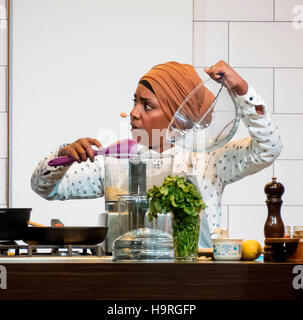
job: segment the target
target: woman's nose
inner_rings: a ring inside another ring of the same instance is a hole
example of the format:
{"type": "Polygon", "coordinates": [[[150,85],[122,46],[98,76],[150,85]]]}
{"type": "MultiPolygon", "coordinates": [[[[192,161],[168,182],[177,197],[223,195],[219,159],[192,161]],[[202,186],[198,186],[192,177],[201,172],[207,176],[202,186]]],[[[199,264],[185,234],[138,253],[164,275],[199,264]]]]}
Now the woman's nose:
{"type": "Polygon", "coordinates": [[[140,119],[141,115],[141,114],[139,110],[139,106],[137,105],[135,105],[130,113],[131,118],[138,119],[140,119]]]}

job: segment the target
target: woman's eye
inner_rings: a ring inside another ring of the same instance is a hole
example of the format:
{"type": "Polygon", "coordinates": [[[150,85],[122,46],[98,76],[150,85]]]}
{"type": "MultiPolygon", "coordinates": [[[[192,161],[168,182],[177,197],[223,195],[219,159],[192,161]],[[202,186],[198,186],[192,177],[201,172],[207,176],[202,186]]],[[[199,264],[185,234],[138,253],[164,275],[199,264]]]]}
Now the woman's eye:
{"type": "MultiPolygon", "coordinates": [[[[144,109],[148,111],[155,109],[153,107],[153,106],[150,105],[145,102],[144,105],[144,109]]],[[[137,101],[134,97],[132,100],[134,105],[138,104],[137,103],[137,101]]]]}
{"type": "Polygon", "coordinates": [[[153,107],[150,105],[145,103],[144,106],[147,111],[153,110],[153,107]]]}

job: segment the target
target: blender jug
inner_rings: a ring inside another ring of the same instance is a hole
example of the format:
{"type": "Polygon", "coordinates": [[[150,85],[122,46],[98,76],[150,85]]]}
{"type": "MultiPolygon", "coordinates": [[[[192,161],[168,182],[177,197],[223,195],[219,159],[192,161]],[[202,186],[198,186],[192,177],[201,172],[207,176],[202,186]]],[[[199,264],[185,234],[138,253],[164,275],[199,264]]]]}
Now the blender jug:
{"type": "Polygon", "coordinates": [[[151,228],[147,228],[145,224],[145,220],[149,207],[149,200],[146,195],[148,189],[156,184],[161,185],[165,178],[172,173],[172,156],[168,155],[156,154],[151,151],[129,160],[129,195],[123,194],[119,196],[119,210],[120,214],[119,221],[119,231],[122,235],[117,238],[113,243],[113,256],[114,260],[134,260],[167,259],[172,259],[174,256],[172,236],[168,233],[158,229],[151,228]]]}
{"type": "Polygon", "coordinates": [[[128,185],[129,163],[128,159],[120,158],[115,158],[108,156],[104,156],[104,163],[105,173],[104,178],[105,200],[105,209],[106,213],[102,215],[102,224],[108,227],[107,237],[103,243],[105,254],[111,254],[112,245],[114,240],[120,235],[119,226],[119,212],[118,203],[119,195],[128,194],[128,185]]]}
{"type": "MultiPolygon", "coordinates": [[[[170,224],[170,215],[159,215],[159,218],[149,222],[146,214],[147,208],[143,209],[145,204],[141,202],[140,209],[142,220],[140,226],[133,215],[134,207],[131,210],[131,206],[138,206],[131,202],[130,195],[146,196],[146,191],[154,185],[161,185],[166,177],[172,174],[173,160],[173,155],[160,154],[148,149],[142,148],[139,153],[128,159],[122,158],[113,158],[109,156],[104,157],[105,167],[105,203],[108,231],[104,246],[105,246],[105,252],[109,254],[112,252],[113,241],[122,234],[133,229],[146,226],[156,229],[160,229],[166,232],[171,231],[170,224]],[[119,209],[119,201],[120,197],[126,203],[119,209]]],[[[137,197],[137,203],[140,198],[137,197]]]]}

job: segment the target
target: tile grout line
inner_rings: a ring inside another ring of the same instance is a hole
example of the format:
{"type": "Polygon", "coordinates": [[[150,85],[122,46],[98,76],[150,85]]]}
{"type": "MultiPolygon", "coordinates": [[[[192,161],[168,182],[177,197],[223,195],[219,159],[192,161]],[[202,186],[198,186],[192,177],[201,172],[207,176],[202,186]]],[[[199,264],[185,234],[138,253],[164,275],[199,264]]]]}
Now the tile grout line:
{"type": "Polygon", "coordinates": [[[273,112],[275,115],[275,67],[273,67],[273,112]]]}
{"type": "MultiPolygon", "coordinates": [[[[233,66],[233,68],[242,69],[273,69],[271,68],[280,69],[303,69],[303,66],[281,66],[277,67],[269,66],[264,67],[260,66],[233,66]]],[[[202,68],[205,66],[193,66],[196,68],[202,68]]]]}
{"type": "Polygon", "coordinates": [[[275,0],[273,0],[273,21],[275,22],[276,21],[275,18],[275,0]]]}
{"type": "Polygon", "coordinates": [[[303,115],[303,113],[293,113],[289,112],[289,113],[276,112],[275,115],[303,115]]]}
{"type": "MultiPolygon", "coordinates": [[[[234,23],[246,23],[244,22],[251,23],[293,23],[293,21],[291,20],[256,20],[229,20],[229,22],[234,23]]],[[[194,20],[193,22],[211,23],[222,22],[227,22],[227,20],[194,20]]]]}
{"type": "Polygon", "coordinates": [[[7,79],[7,95],[8,93],[7,102],[8,117],[7,126],[7,154],[8,158],[6,162],[7,162],[7,179],[6,184],[7,190],[6,201],[8,208],[11,204],[11,196],[12,198],[11,191],[11,159],[10,155],[11,151],[11,145],[10,147],[11,141],[11,107],[10,109],[11,101],[11,73],[10,75],[11,69],[11,60],[12,48],[11,50],[12,42],[10,38],[11,38],[12,32],[11,27],[12,29],[12,10],[11,8],[12,4],[11,0],[7,0],[7,8],[8,24],[7,33],[8,43],[8,47],[7,52],[8,56],[7,79]]]}
{"type": "Polygon", "coordinates": [[[227,50],[228,52],[227,51],[228,57],[228,64],[230,64],[230,23],[228,20],[228,30],[227,45],[227,50]]]}
{"type": "MultiPolygon", "coordinates": [[[[273,67],[273,114],[275,114],[275,67],[273,67]]],[[[272,170],[273,174],[273,177],[275,177],[275,163],[274,161],[272,170]]]]}
{"type": "Polygon", "coordinates": [[[227,222],[228,236],[229,236],[230,229],[229,224],[230,219],[229,218],[230,211],[229,210],[229,205],[227,205],[227,222]]]}
{"type": "MultiPolygon", "coordinates": [[[[221,204],[229,207],[236,206],[245,206],[250,207],[257,206],[266,206],[265,202],[264,205],[262,204],[232,204],[228,203],[230,204],[224,203],[226,204],[221,204]]],[[[303,204],[302,205],[303,207],[303,204]]]]}
{"type": "Polygon", "coordinates": [[[193,20],[192,27],[192,64],[194,64],[194,53],[195,43],[194,38],[195,40],[194,33],[194,29],[195,31],[194,24],[194,18],[195,2],[196,1],[192,0],[192,22],[193,20]]]}
{"type": "Polygon", "coordinates": [[[302,157],[301,159],[279,159],[279,158],[274,161],[303,161],[302,157]]]}
{"type": "MultiPolygon", "coordinates": [[[[223,205],[228,207],[228,211],[229,209],[229,207],[267,207],[266,202],[265,204],[265,200],[264,199],[264,204],[222,204],[223,207],[223,205]]],[[[283,202],[283,207],[303,207],[303,204],[284,204],[283,202]]]]}

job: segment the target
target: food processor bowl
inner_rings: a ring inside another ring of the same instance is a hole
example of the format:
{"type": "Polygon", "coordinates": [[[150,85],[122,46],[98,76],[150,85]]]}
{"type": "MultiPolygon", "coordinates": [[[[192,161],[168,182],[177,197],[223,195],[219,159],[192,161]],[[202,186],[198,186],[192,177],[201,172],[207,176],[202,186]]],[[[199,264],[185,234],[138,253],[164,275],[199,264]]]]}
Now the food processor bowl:
{"type": "Polygon", "coordinates": [[[235,100],[235,93],[224,85],[224,75],[220,73],[221,77],[220,83],[206,77],[186,98],[179,107],[172,119],[166,132],[166,139],[170,142],[190,151],[197,152],[209,152],[221,147],[231,140],[238,128],[240,116],[235,100]],[[209,90],[212,94],[212,98],[208,107],[204,110],[200,110],[205,97],[205,89],[209,90]]]}

